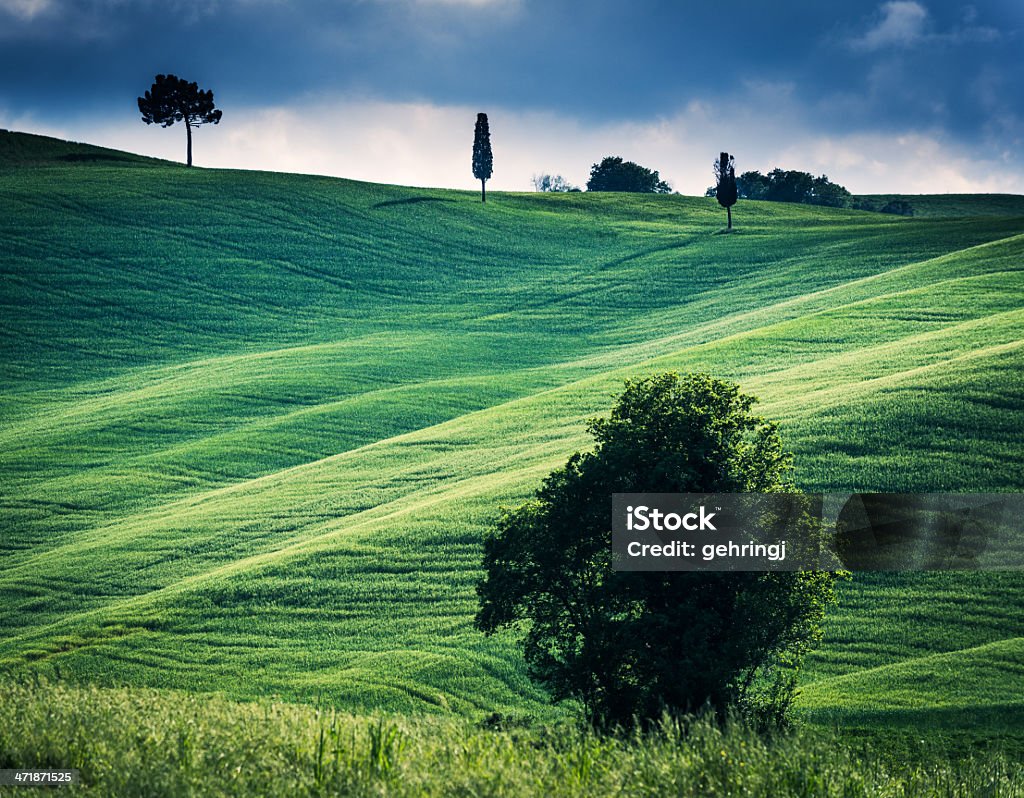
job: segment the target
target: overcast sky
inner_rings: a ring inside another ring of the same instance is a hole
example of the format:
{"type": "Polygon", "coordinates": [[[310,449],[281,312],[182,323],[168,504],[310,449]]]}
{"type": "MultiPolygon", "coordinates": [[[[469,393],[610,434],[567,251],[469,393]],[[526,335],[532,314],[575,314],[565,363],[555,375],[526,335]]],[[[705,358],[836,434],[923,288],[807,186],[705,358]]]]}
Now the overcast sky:
{"type": "Polygon", "coordinates": [[[527,190],[533,173],[560,173],[576,184],[585,184],[591,164],[612,153],[654,168],[681,193],[699,194],[712,182],[711,161],[723,148],[735,154],[738,171],[779,167],[824,173],[856,192],[1024,192],[1024,2],[1020,0],[845,0],[737,0],[727,3],[691,0],[0,0],[0,127],[55,135],[183,161],[185,130],[143,125],[134,102],[159,73],[174,73],[213,90],[224,121],[197,131],[196,165],[319,173],[392,183],[473,188],[470,159],[476,112],[489,113],[494,153],[493,189],[527,190]]]}

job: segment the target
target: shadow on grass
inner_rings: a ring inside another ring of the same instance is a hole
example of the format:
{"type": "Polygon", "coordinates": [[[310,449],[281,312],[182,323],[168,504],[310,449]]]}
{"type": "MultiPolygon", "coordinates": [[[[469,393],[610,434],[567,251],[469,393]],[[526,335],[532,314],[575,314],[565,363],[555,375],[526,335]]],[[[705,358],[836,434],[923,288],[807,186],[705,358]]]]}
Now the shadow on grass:
{"type": "Polygon", "coordinates": [[[373,205],[371,209],[378,209],[386,207],[402,205],[411,205],[421,203],[454,203],[455,199],[428,197],[409,197],[411,198],[400,199],[380,202],[373,205]]]}
{"type": "Polygon", "coordinates": [[[139,159],[128,156],[124,156],[112,154],[94,153],[71,153],[56,157],[56,160],[71,162],[92,162],[107,161],[137,163],[139,159]]]}
{"type": "Polygon", "coordinates": [[[964,758],[984,752],[1000,752],[1006,756],[1024,761],[1024,704],[994,704],[989,706],[942,707],[884,710],[815,710],[800,714],[802,722],[814,726],[832,727],[841,739],[851,743],[858,741],[880,751],[909,760],[922,757],[922,752],[941,749],[954,759],[964,758]]]}
{"type": "Polygon", "coordinates": [[[841,727],[874,728],[883,729],[912,728],[921,730],[950,731],[982,730],[996,732],[1014,730],[1014,734],[1024,738],[1024,704],[1013,703],[976,706],[939,707],[923,707],[919,709],[820,709],[806,710],[800,713],[802,720],[817,725],[833,725],[841,727]]]}

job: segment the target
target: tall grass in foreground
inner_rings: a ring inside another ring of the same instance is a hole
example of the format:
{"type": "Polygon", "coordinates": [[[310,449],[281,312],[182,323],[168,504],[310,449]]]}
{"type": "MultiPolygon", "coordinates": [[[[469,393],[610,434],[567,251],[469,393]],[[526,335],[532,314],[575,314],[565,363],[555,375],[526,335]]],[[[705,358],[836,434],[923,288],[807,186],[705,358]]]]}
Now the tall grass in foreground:
{"type": "MultiPolygon", "coordinates": [[[[103,689],[36,682],[0,686],[0,768],[72,767],[80,769],[84,782],[69,793],[117,796],[318,796],[322,795],[389,796],[643,796],[647,795],[882,796],[1024,796],[1024,766],[994,753],[952,761],[940,750],[907,758],[840,741],[827,734],[804,732],[766,738],[735,724],[722,729],[705,719],[665,725],[655,734],[625,739],[593,735],[567,725],[492,731],[458,720],[388,716],[358,716],[281,703],[237,703],[210,696],[137,689],[103,689]]],[[[23,788],[7,788],[9,794],[25,794],[23,788]]]]}

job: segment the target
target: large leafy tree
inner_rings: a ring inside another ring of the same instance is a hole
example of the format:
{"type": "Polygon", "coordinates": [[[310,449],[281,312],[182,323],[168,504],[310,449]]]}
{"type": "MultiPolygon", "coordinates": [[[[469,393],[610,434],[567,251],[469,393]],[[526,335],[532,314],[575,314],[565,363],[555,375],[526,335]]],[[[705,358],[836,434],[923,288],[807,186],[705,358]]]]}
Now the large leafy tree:
{"type": "Polygon", "coordinates": [[[822,175],[812,180],[812,195],[809,203],[822,206],[843,208],[853,206],[853,195],[844,187],[830,181],[826,175],[822,175]]]}
{"type": "Polygon", "coordinates": [[[185,122],[187,137],[187,165],[192,167],[192,127],[204,124],[219,124],[223,112],[215,108],[212,90],[200,90],[196,82],[189,82],[172,74],[164,75],[156,75],[154,83],[144,96],[138,98],[138,107],[145,124],[159,124],[163,127],[169,127],[177,122],[185,122]]]}
{"type": "Polygon", "coordinates": [[[783,719],[794,695],[795,673],[802,656],[820,637],[826,607],[834,598],[832,573],[745,573],[624,572],[611,570],[610,499],[615,492],[790,492],[789,462],[775,426],[750,412],[755,399],[741,394],[737,386],[703,375],[664,374],[628,382],[609,418],[592,420],[588,429],[597,441],[594,452],[574,454],[563,467],[551,473],[530,501],[503,514],[485,543],[484,576],[478,586],[480,605],[475,624],[488,634],[512,626],[523,631],[523,650],[532,677],[548,687],[554,700],[578,699],[594,724],[628,726],[655,720],[663,714],[696,711],[709,705],[723,715],[732,705],[761,718],[783,719]]]}
{"type": "MultiPolygon", "coordinates": [[[[844,187],[831,181],[826,175],[815,177],[809,173],[793,170],[784,170],[776,168],[766,175],[756,171],[745,172],[735,178],[738,199],[762,200],[801,203],[834,207],[851,207],[855,203],[852,194],[844,187]]],[[[717,196],[718,186],[708,189],[707,196],[717,196]]],[[[716,178],[718,168],[716,162],[716,178]]]]}
{"type": "Polygon", "coordinates": [[[482,202],[486,202],[486,181],[492,176],[493,164],[493,159],[490,139],[488,118],[486,113],[478,113],[475,130],[472,161],[473,176],[481,181],[481,196],[482,202]]]}
{"type": "Polygon", "coordinates": [[[608,191],[650,193],[668,193],[672,190],[667,183],[661,180],[658,171],[653,171],[631,161],[624,161],[622,157],[608,155],[598,164],[592,165],[590,178],[587,183],[587,191],[608,191]]]}
{"type": "Polygon", "coordinates": [[[747,171],[738,176],[737,181],[737,185],[738,197],[753,200],[763,200],[767,199],[772,183],[769,178],[758,171],[747,171]]]}

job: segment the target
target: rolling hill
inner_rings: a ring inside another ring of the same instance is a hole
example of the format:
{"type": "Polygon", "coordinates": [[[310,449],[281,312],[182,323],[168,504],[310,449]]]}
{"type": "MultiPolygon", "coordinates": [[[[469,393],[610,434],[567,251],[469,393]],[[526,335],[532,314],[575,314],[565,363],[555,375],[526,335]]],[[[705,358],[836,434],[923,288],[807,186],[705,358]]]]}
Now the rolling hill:
{"type": "MultiPolygon", "coordinates": [[[[721,236],[722,214],[713,199],[672,196],[496,193],[482,206],[473,192],[426,190],[284,174],[196,169],[24,134],[0,133],[0,382],[0,668],[86,681],[330,702],[359,710],[545,713],[544,698],[527,680],[511,638],[485,638],[471,628],[482,535],[502,505],[517,503],[572,452],[588,446],[585,419],[607,411],[624,378],[660,370],[705,371],[738,381],[781,426],[803,488],[832,491],[1016,491],[1024,488],[1024,207],[1017,198],[983,197],[927,198],[931,216],[909,218],[795,205],[742,202],[735,208],[736,233],[721,236]]],[[[940,712],[949,724],[1017,724],[1024,719],[1024,575],[991,572],[858,576],[844,587],[823,647],[808,664],[802,701],[807,715],[831,722],[913,722],[940,712]]]]}

